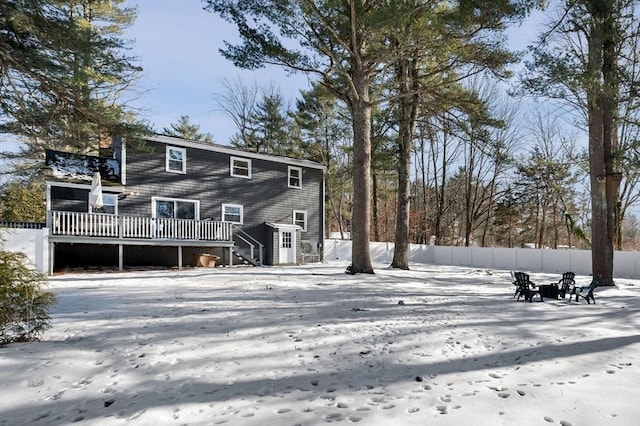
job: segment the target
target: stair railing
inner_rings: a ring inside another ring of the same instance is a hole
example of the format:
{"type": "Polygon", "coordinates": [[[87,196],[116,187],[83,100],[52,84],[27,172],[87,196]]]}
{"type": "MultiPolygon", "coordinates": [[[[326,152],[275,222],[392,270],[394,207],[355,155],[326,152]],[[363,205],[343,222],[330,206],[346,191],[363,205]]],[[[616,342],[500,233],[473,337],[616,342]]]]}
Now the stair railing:
{"type": "Polygon", "coordinates": [[[258,258],[259,265],[263,265],[263,251],[264,245],[236,225],[233,225],[234,233],[234,237],[236,237],[243,242],[249,247],[251,260],[256,259],[255,251],[257,248],[258,254],[257,260],[258,258]]]}

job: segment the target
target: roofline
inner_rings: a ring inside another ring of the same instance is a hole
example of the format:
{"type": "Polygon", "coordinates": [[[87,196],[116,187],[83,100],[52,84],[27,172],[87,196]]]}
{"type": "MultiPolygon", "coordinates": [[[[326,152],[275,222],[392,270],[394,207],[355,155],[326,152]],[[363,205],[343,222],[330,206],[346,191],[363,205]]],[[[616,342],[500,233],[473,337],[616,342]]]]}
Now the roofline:
{"type": "Polygon", "coordinates": [[[157,135],[146,136],[142,139],[146,140],[171,145],[218,152],[237,156],[287,164],[294,165],[326,171],[326,167],[319,163],[308,160],[297,159],[281,156],[251,152],[240,149],[222,145],[197,141],[174,137],[155,134],[157,135]]]}

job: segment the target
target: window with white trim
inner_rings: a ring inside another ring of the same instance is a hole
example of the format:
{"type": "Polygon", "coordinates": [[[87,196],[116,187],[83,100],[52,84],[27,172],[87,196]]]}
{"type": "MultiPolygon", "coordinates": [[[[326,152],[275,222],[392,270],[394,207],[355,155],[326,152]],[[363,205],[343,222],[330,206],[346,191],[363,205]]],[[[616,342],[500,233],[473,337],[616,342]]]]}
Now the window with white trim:
{"type": "Polygon", "coordinates": [[[302,186],[302,168],[298,167],[288,166],[288,187],[300,189],[302,186]]]}
{"type": "Polygon", "coordinates": [[[166,172],[179,173],[183,174],[186,173],[186,149],[168,146],[166,148],[166,172]]]}
{"type": "Polygon", "coordinates": [[[117,194],[104,194],[104,192],[102,196],[103,202],[103,206],[100,208],[94,208],[89,202],[89,213],[97,213],[117,215],[117,194]]]}
{"type": "Polygon", "coordinates": [[[199,220],[199,201],[182,199],[152,197],[153,218],[192,219],[199,220]]]}
{"type": "Polygon", "coordinates": [[[229,222],[237,224],[243,224],[243,206],[234,204],[222,204],[222,221],[229,222]]]}
{"type": "Polygon", "coordinates": [[[244,178],[251,179],[251,160],[243,158],[235,157],[230,157],[230,176],[240,177],[244,178]]]}
{"type": "Polygon", "coordinates": [[[293,213],[293,224],[300,226],[303,232],[307,232],[307,211],[302,211],[294,210],[293,213]]]}

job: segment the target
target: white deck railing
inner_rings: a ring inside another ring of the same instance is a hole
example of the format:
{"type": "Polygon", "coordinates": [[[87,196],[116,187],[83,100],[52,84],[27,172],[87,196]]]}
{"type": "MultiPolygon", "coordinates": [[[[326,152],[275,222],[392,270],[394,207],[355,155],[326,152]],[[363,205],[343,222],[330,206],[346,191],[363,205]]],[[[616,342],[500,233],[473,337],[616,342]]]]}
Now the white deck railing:
{"type": "Polygon", "coordinates": [[[232,241],[232,223],[206,220],[172,219],[90,213],[59,211],[51,211],[49,226],[51,235],[117,238],[164,239],[219,241],[232,241]]]}

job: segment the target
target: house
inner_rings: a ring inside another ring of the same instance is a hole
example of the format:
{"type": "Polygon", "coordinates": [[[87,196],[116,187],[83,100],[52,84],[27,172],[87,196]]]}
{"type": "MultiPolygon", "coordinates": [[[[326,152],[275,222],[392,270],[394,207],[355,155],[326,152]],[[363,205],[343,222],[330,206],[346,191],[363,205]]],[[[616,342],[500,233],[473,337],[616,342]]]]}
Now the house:
{"type": "Polygon", "coordinates": [[[219,264],[230,265],[238,264],[269,265],[295,264],[322,260],[324,227],[324,166],[314,162],[244,151],[225,146],[158,135],[146,137],[143,149],[129,150],[123,140],[114,138],[110,145],[102,148],[100,157],[48,151],[46,163],[53,177],[47,183],[46,195],[50,269],[75,265],[117,265],[121,269],[126,265],[157,265],[182,267],[217,256],[219,264]],[[102,204],[91,203],[92,178],[97,172],[100,177],[99,184],[93,183],[93,193],[101,192],[102,204]]]}

